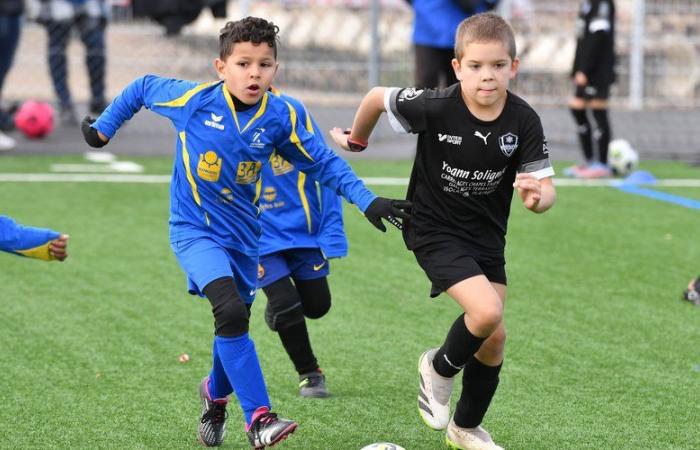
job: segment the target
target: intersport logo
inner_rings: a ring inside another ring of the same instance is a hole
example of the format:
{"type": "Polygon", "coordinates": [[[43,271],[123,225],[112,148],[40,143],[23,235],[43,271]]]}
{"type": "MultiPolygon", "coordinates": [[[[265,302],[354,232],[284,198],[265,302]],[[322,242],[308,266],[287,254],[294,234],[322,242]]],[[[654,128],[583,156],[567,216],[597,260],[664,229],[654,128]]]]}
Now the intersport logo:
{"type": "Polygon", "coordinates": [[[462,141],[462,136],[457,136],[439,133],[438,134],[438,140],[441,142],[446,142],[450,144],[459,145],[461,145],[462,141]]]}

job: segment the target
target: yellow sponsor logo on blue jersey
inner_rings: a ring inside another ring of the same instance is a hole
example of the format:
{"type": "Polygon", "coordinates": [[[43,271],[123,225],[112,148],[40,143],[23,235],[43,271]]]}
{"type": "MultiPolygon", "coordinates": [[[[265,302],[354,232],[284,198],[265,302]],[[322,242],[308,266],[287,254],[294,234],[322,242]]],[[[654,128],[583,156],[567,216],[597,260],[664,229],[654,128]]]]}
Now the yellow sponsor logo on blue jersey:
{"type": "Polygon", "coordinates": [[[236,180],[236,183],[241,184],[250,184],[256,182],[258,178],[259,172],[263,164],[259,161],[241,161],[238,165],[236,180]]]}
{"type": "Polygon", "coordinates": [[[294,170],[294,166],[282,157],[275,152],[270,159],[271,167],[275,176],[279,176],[290,172],[294,170]]]}
{"type": "Polygon", "coordinates": [[[263,195],[264,200],[271,203],[274,202],[277,196],[277,192],[275,188],[271,186],[269,186],[264,188],[263,195]]]}
{"type": "Polygon", "coordinates": [[[213,151],[208,151],[204,154],[200,154],[197,169],[197,173],[200,178],[206,181],[215,182],[219,180],[222,167],[222,159],[213,151]]]}

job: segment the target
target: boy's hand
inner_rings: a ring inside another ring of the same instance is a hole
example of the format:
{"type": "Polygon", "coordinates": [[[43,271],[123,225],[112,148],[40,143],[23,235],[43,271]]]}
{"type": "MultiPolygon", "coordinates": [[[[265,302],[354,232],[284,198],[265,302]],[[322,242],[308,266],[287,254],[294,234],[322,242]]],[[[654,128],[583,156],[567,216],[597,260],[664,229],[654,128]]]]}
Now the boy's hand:
{"type": "Polygon", "coordinates": [[[576,85],[581,86],[585,86],[588,84],[588,80],[586,74],[580,71],[577,71],[574,75],[574,80],[576,85]]]}
{"type": "Polygon", "coordinates": [[[331,136],[336,144],[342,148],[347,151],[355,152],[359,152],[364,151],[367,147],[367,142],[356,140],[350,138],[351,129],[347,128],[344,130],[338,127],[334,127],[330,132],[331,136]]]}
{"type": "Polygon", "coordinates": [[[512,187],[517,189],[525,207],[534,211],[539,204],[541,197],[541,186],[539,180],[529,173],[518,173],[512,187]]]}
{"type": "Polygon", "coordinates": [[[51,259],[55,259],[62,262],[68,257],[67,245],[68,243],[69,235],[63,234],[59,236],[59,238],[49,242],[49,255],[51,259]]]}
{"type": "Polygon", "coordinates": [[[81,124],[81,130],[84,137],[85,142],[92,147],[97,148],[101,148],[109,142],[109,139],[101,133],[96,129],[91,126],[95,121],[95,119],[93,119],[89,116],[85,116],[81,124]]]}
{"type": "Polygon", "coordinates": [[[386,232],[386,228],[381,219],[383,218],[398,228],[402,229],[402,222],[398,218],[405,220],[410,219],[411,215],[407,212],[412,208],[412,202],[405,200],[395,200],[379,197],[377,197],[368,207],[365,212],[365,217],[378,229],[383,232],[386,232]]]}

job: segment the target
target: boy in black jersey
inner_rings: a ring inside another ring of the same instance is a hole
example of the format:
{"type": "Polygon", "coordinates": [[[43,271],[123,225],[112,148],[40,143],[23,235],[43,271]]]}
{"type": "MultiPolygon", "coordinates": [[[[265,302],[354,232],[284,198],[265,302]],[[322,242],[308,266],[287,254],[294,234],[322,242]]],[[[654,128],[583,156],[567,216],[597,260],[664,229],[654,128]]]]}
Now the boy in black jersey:
{"type": "Polygon", "coordinates": [[[608,117],[608,99],[610,86],[615,80],[614,66],[615,62],[614,45],[615,19],[615,8],[613,0],[583,0],[577,21],[577,46],[572,70],[572,74],[575,84],[575,93],[569,105],[576,124],[579,138],[585,161],[584,165],[566,169],[565,175],[583,178],[595,178],[612,176],[607,160],[608,148],[611,137],[611,129],[608,117]],[[594,129],[589,119],[588,110],[590,110],[595,123],[594,129]],[[598,154],[594,156],[594,142],[598,154]]]}
{"type": "Polygon", "coordinates": [[[453,67],[460,82],[445,89],[425,90],[374,87],[363,99],[356,114],[352,129],[345,132],[335,127],[331,132],[335,142],[347,150],[362,151],[381,113],[385,110],[395,131],[418,133],[418,146],[407,195],[413,202],[412,219],[404,222],[404,239],[432,283],[431,298],[445,290],[464,311],[452,325],[442,346],[425,352],[419,359],[420,389],[418,400],[419,412],[428,427],[447,430],[447,443],[458,449],[500,449],[480,424],[495,392],[503,359],[505,338],[503,315],[506,287],[504,251],[507,222],[513,190],[517,190],[526,208],[538,213],[548,210],[555,202],[555,191],[551,179],[554,173],[549,160],[547,147],[539,117],[525,101],[507,91],[509,80],[515,77],[519,64],[512,30],[506,21],[493,13],[474,15],[462,22],[457,31],[453,67]],[[463,369],[463,391],[451,421],[449,407],[454,377],[463,369]]]}

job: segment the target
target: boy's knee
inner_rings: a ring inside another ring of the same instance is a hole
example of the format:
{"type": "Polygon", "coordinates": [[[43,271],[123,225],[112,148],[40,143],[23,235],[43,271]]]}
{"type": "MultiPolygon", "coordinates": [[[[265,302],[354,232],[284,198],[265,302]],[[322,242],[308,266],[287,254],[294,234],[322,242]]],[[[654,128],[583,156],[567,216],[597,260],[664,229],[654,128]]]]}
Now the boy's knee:
{"type": "Polygon", "coordinates": [[[215,321],[215,333],[217,336],[228,337],[238,336],[248,332],[249,328],[249,319],[250,313],[248,308],[239,295],[235,284],[232,277],[224,277],[213,281],[204,288],[204,293],[210,301],[215,321]]]}
{"type": "Polygon", "coordinates": [[[289,278],[286,277],[263,288],[268,300],[265,312],[265,320],[269,328],[273,331],[278,331],[283,330],[304,320],[303,308],[297,291],[289,278]]]}
{"type": "Polygon", "coordinates": [[[502,306],[494,305],[488,305],[490,306],[485,306],[476,311],[470,313],[468,317],[469,329],[475,334],[479,336],[491,336],[498,327],[503,318],[503,310],[502,306]]]}
{"type": "Polygon", "coordinates": [[[321,278],[306,280],[295,280],[296,289],[299,294],[300,299],[303,306],[303,312],[306,317],[312,319],[318,319],[327,314],[331,307],[331,295],[326,276],[321,278]]]}

